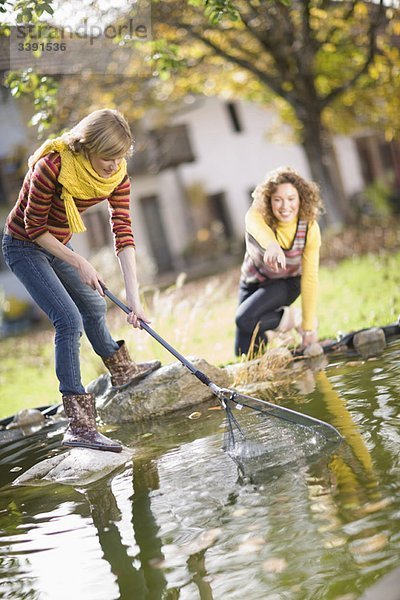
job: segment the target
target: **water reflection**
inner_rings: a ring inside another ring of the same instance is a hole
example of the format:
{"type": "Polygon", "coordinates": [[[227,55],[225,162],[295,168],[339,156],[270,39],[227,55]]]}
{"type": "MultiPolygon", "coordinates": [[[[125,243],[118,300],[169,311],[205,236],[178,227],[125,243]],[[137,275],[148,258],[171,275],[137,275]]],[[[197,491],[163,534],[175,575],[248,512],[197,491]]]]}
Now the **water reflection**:
{"type": "MultiPolygon", "coordinates": [[[[159,499],[164,500],[166,486],[164,482],[162,495],[160,489],[157,461],[154,456],[151,460],[141,458],[134,460],[132,469],[115,478],[107,484],[101,482],[82,491],[88,502],[99,542],[103,553],[103,557],[109,564],[119,590],[119,598],[126,599],[130,598],[152,600],[180,598],[183,589],[191,589],[192,585],[197,591],[201,600],[212,600],[213,596],[205,565],[206,549],[215,542],[219,530],[205,532],[195,527],[195,538],[185,536],[172,544],[165,544],[165,534],[172,535],[171,525],[173,521],[160,519],[161,525],[157,524],[152,507],[152,502],[157,509],[159,499]],[[171,560],[175,564],[178,548],[184,546],[182,565],[185,571],[184,581],[177,586],[168,583],[167,573],[172,569],[171,560]],[[167,549],[164,555],[163,546],[167,549]]],[[[177,510],[187,498],[183,497],[175,500],[177,510]]],[[[168,509],[174,513],[173,506],[167,503],[168,509]]],[[[194,509],[193,502],[189,507],[190,512],[194,509]]],[[[175,497],[177,490],[174,486],[173,493],[175,497]]],[[[206,501],[204,493],[201,500],[206,501]]],[[[182,533],[180,524],[179,537],[182,533]]],[[[170,458],[175,455],[172,450],[170,458]]],[[[184,477],[184,471],[180,474],[184,477]]]]}
{"type": "Polygon", "coordinates": [[[348,502],[355,506],[359,506],[365,499],[365,495],[372,489],[376,489],[379,485],[372,461],[371,455],[357,425],[348,409],[344,400],[334,389],[325,372],[319,372],[316,376],[316,380],[328,410],[332,417],[332,421],[338,428],[345,438],[348,451],[337,455],[333,458],[331,465],[342,491],[348,498],[348,502]]]}
{"type": "Polygon", "coordinates": [[[85,492],[90,508],[93,521],[103,553],[103,558],[109,563],[117,584],[121,598],[127,598],[134,592],[136,598],[147,598],[151,600],[160,600],[166,583],[162,570],[151,566],[163,559],[160,540],[157,536],[158,528],[150,508],[150,493],[158,488],[157,466],[151,461],[136,461],[132,473],[132,495],[123,502],[118,502],[113,492],[111,483],[107,485],[103,483],[91,487],[85,492]],[[123,520],[123,511],[127,511],[130,516],[133,535],[128,537],[124,542],[117,523],[123,520]]]}
{"type": "MultiPolygon", "coordinates": [[[[252,600],[337,600],[342,597],[356,599],[364,589],[398,562],[400,543],[400,515],[397,388],[400,344],[379,361],[370,361],[352,366],[344,361],[329,365],[328,371],[315,370],[303,377],[303,396],[293,384],[282,403],[334,424],[347,440],[331,454],[324,448],[311,457],[302,447],[297,435],[283,431],[272,419],[262,432],[269,450],[256,479],[240,479],[235,463],[221,450],[223,413],[200,406],[201,418],[192,422],[185,413],[155,423],[121,427],[115,435],[136,449],[133,461],[124,471],[84,488],[56,485],[41,488],[9,488],[8,483],[19,474],[11,471],[16,465],[23,470],[59,449],[61,434],[55,431],[0,451],[0,467],[4,485],[0,492],[0,581],[4,598],[61,599],[74,597],[89,600],[241,600],[246,597],[252,600]]],[[[252,417],[240,412],[239,418],[253,429],[252,417]]],[[[260,433],[256,422],[253,431],[260,433]]]]}
{"type": "MultiPolygon", "coordinates": [[[[371,565],[381,562],[383,550],[390,540],[386,532],[382,530],[383,519],[381,514],[392,502],[392,491],[386,489],[379,476],[380,471],[374,463],[386,454],[382,448],[372,457],[374,446],[366,441],[370,436],[370,431],[363,426],[372,420],[364,417],[355,419],[354,411],[349,410],[351,403],[337,392],[325,372],[319,372],[316,376],[317,387],[321,392],[327,408],[332,417],[332,422],[346,438],[346,447],[332,458],[330,467],[336,479],[335,505],[341,508],[342,531],[345,535],[340,538],[340,544],[346,543],[356,564],[371,565]]],[[[360,394],[359,388],[347,387],[347,391],[351,390],[358,395],[358,409],[362,409],[368,413],[370,409],[369,400],[366,399],[364,390],[363,404],[359,404],[360,394]]],[[[341,522],[335,517],[330,522],[331,530],[338,530],[341,522]]],[[[372,386],[368,388],[368,398],[375,398],[370,393],[372,386]]],[[[392,462],[392,457],[386,456],[387,461],[392,462]]],[[[352,363],[351,368],[361,365],[352,363]]]]}

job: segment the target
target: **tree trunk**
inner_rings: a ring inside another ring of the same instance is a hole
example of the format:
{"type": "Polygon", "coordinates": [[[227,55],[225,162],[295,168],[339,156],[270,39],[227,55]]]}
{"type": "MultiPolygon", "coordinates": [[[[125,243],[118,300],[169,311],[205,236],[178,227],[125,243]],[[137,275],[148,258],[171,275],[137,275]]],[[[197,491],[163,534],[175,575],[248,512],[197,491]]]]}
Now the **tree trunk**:
{"type": "Polygon", "coordinates": [[[336,159],[335,152],[330,134],[326,132],[314,119],[312,124],[303,121],[304,129],[302,145],[308,161],[313,180],[320,186],[322,198],[326,209],[325,222],[328,225],[340,225],[346,222],[348,215],[348,206],[346,206],[346,201],[340,173],[336,159]]]}
{"type": "Polygon", "coordinates": [[[302,145],[308,161],[313,180],[320,186],[322,198],[326,209],[326,214],[324,220],[327,225],[340,225],[346,222],[349,215],[349,208],[346,202],[341,176],[338,166],[331,136],[328,132],[324,130],[316,115],[313,115],[312,121],[301,119],[304,127],[303,133],[302,145]]]}

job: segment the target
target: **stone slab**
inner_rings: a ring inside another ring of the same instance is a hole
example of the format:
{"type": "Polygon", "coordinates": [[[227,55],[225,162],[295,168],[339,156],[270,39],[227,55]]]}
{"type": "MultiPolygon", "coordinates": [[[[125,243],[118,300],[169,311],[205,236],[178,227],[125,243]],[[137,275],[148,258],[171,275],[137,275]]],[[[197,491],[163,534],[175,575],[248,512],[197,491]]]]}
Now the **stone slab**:
{"type": "Polygon", "coordinates": [[[99,480],[125,464],[132,458],[134,450],[126,447],[119,453],[81,448],[72,448],[63,453],[40,462],[32,467],[16,479],[12,484],[16,486],[40,486],[52,484],[79,485],[87,485],[99,480]]]}

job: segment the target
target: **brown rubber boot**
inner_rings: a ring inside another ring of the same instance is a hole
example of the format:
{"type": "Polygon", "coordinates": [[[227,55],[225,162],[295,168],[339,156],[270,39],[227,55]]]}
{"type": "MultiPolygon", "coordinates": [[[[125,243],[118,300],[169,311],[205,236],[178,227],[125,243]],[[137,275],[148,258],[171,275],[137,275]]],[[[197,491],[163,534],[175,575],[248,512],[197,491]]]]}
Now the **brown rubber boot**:
{"type": "Polygon", "coordinates": [[[96,428],[96,421],[95,402],[93,394],[87,394],[63,395],[62,398],[65,412],[70,421],[64,436],[62,444],[71,447],[83,447],[97,450],[117,452],[122,452],[122,445],[113,441],[98,432],[96,428]]]}
{"type": "Polygon", "coordinates": [[[130,356],[124,340],[120,340],[117,342],[119,345],[119,349],[114,354],[107,358],[102,358],[103,362],[108,370],[110,370],[112,386],[116,388],[122,388],[130,384],[136,383],[161,366],[161,362],[157,360],[141,363],[137,363],[133,362],[130,356]]]}

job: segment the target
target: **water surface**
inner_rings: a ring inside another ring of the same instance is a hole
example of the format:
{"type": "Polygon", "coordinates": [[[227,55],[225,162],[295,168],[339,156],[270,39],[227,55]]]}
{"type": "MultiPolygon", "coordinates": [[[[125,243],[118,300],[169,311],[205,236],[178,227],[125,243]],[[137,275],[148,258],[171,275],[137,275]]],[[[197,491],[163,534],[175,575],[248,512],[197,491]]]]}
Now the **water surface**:
{"type": "Polygon", "coordinates": [[[253,414],[234,412],[246,431],[257,438],[257,430],[266,449],[265,457],[244,461],[244,472],[222,449],[225,415],[212,404],[198,406],[199,419],[189,418],[192,409],[156,423],[120,427],[109,433],[135,449],[134,461],[118,472],[86,488],[58,485],[43,487],[11,487],[13,479],[37,462],[60,451],[61,429],[49,430],[0,447],[0,598],[30,599],[141,600],[352,600],[399,563],[400,537],[399,450],[400,446],[399,387],[400,342],[391,343],[383,357],[365,362],[353,357],[334,357],[326,370],[314,373],[302,371],[280,400],[282,405],[324,420],[336,426],[346,441],[338,447],[325,445],[317,435],[316,443],[273,419],[268,423],[255,421],[253,414]]]}

